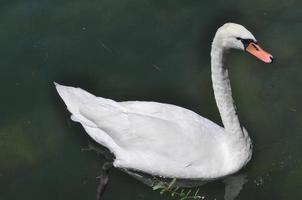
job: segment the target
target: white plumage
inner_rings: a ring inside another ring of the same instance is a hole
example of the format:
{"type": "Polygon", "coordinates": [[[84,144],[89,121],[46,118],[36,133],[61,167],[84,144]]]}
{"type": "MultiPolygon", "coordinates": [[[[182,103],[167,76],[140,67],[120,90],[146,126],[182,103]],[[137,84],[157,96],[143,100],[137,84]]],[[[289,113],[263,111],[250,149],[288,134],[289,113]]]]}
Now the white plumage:
{"type": "MultiPolygon", "coordinates": [[[[223,53],[228,47],[243,48],[240,44],[230,44],[230,37],[244,36],[254,40],[253,35],[240,25],[229,23],[220,28],[217,32],[212,47],[212,77],[215,96],[225,129],[187,109],[173,105],[154,102],[129,101],[125,102],[119,102],[95,96],[79,88],[69,87],[56,84],[57,91],[67,106],[72,115],[72,120],[81,123],[85,130],[95,141],[108,148],[115,156],[114,167],[123,168],[142,171],[150,174],[168,177],[199,179],[212,179],[220,177],[236,172],[249,161],[251,154],[251,143],[246,131],[241,128],[234,108],[227,71],[222,65],[223,53]],[[222,46],[224,39],[229,43],[227,47],[222,46]]],[[[238,42],[234,39],[233,43],[238,42]]]]}

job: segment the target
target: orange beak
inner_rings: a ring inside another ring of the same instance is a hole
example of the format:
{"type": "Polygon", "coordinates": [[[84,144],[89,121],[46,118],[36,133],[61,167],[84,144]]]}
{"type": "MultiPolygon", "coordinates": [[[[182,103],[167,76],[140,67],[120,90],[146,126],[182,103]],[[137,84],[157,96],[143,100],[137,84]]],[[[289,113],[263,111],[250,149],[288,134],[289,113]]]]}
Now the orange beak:
{"type": "Polygon", "coordinates": [[[245,50],[251,54],[255,56],[259,59],[266,63],[272,63],[273,61],[273,56],[262,49],[261,48],[260,46],[253,42],[250,42],[246,48],[245,50]]]}

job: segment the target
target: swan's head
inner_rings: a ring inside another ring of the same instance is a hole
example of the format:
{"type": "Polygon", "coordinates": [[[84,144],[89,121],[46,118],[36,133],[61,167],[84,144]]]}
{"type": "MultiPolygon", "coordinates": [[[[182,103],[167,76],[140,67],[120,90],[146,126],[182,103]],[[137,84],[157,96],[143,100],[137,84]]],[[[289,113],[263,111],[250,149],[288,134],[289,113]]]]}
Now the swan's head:
{"type": "Polygon", "coordinates": [[[213,42],[213,44],[219,45],[223,48],[226,49],[230,49],[230,48],[242,50],[248,52],[263,61],[263,62],[270,63],[273,61],[273,56],[265,51],[258,45],[257,41],[250,31],[249,32],[246,28],[241,25],[233,23],[226,23],[217,30],[215,38],[213,42]]]}

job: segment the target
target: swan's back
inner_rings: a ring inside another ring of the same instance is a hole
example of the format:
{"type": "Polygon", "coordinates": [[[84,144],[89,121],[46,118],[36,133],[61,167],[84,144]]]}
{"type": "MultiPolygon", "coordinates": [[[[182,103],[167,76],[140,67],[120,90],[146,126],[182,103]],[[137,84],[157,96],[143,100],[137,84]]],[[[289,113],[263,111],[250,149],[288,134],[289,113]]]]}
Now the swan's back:
{"type": "Polygon", "coordinates": [[[151,174],[166,176],[176,176],[182,178],[199,178],[195,175],[205,178],[211,178],[224,173],[228,168],[229,163],[227,163],[225,158],[229,157],[224,140],[224,131],[221,127],[189,110],[174,105],[152,102],[129,101],[125,102],[116,102],[112,100],[95,96],[79,88],[62,86],[57,84],[56,87],[60,95],[64,101],[72,115],[73,120],[81,123],[87,132],[94,140],[110,149],[115,154],[116,158],[114,165],[118,167],[144,171],[151,174]]]}

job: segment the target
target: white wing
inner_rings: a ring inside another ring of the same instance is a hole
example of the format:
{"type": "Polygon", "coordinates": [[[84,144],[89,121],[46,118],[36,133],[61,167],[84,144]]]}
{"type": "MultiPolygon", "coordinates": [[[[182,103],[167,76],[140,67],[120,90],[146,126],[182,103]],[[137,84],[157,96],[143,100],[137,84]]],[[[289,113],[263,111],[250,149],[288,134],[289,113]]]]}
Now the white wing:
{"type": "Polygon", "coordinates": [[[81,123],[91,137],[101,144],[109,148],[116,155],[115,166],[125,168],[129,168],[144,171],[148,173],[166,176],[170,176],[188,177],[193,175],[196,177],[196,169],[201,177],[208,176],[212,176],[211,171],[216,173],[220,171],[216,166],[220,167],[219,163],[223,164],[223,144],[221,144],[224,133],[221,127],[189,110],[174,105],[152,102],[146,102],[132,101],[119,103],[111,100],[93,96],[82,89],[62,86],[57,85],[58,92],[63,99],[72,115],[72,119],[81,123]]]}

